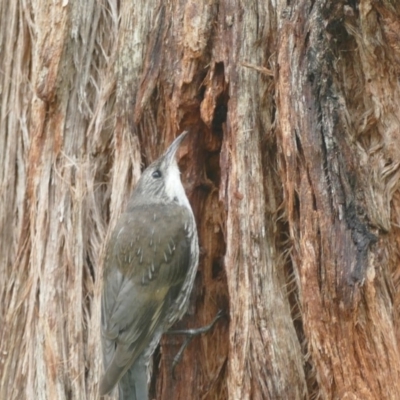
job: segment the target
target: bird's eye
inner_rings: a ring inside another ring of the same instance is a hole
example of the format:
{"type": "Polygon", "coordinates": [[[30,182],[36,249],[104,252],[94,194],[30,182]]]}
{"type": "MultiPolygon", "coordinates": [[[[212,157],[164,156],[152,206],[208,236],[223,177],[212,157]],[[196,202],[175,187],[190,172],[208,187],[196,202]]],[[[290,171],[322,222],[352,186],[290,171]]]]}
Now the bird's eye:
{"type": "Polygon", "coordinates": [[[155,178],[160,178],[162,175],[160,170],[156,170],[152,173],[152,177],[155,178]]]}

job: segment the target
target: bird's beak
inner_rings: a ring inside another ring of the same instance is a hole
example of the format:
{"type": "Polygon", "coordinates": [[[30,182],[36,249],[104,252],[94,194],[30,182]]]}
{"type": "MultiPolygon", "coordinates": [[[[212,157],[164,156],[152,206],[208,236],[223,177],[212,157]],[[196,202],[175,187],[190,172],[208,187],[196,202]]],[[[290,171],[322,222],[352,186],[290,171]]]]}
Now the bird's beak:
{"type": "Polygon", "coordinates": [[[171,164],[175,159],[175,157],[176,153],[182,142],[188,133],[188,131],[184,131],[174,140],[167,150],[164,155],[165,160],[167,164],[171,164]]]}

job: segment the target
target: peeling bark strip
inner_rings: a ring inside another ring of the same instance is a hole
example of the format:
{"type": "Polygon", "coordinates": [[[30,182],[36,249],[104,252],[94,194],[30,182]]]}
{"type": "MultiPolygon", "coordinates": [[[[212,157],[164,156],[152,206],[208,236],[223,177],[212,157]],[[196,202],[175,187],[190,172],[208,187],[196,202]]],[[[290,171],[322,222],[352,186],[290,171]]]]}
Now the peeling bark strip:
{"type": "Polygon", "coordinates": [[[0,255],[1,286],[0,377],[0,399],[41,399],[94,398],[100,364],[98,349],[98,314],[96,309],[100,247],[106,230],[108,196],[104,181],[110,169],[111,130],[108,121],[113,102],[112,96],[115,79],[112,71],[118,21],[117,10],[110,5],[92,1],[84,2],[33,2],[1,2],[0,87],[2,109],[0,121],[1,152],[7,155],[0,168],[14,166],[15,170],[1,172],[1,189],[6,181],[12,185],[5,191],[1,190],[1,208],[0,243],[8,242],[0,255]]]}
{"type": "MultiPolygon", "coordinates": [[[[223,157],[228,163],[221,166],[224,185],[220,192],[227,209],[227,249],[225,259],[230,299],[230,352],[228,381],[229,399],[269,399],[284,398],[299,399],[307,396],[300,347],[295,334],[285,287],[284,260],[277,255],[276,232],[276,210],[280,195],[278,187],[272,186],[274,162],[269,160],[266,169],[263,163],[262,153],[269,150],[262,139],[272,127],[272,97],[268,96],[272,88],[271,82],[256,71],[241,66],[242,61],[254,65],[268,66],[268,58],[273,50],[255,46],[259,41],[274,34],[272,21],[266,22],[272,9],[271,5],[255,2],[245,2],[235,9],[231,15],[233,23],[229,30],[232,45],[226,49],[227,55],[223,58],[226,74],[225,80],[229,83],[229,97],[227,122],[224,134],[223,157]],[[263,103],[266,97],[265,109],[261,114],[255,105],[263,103]]],[[[222,6],[221,15],[225,17],[220,26],[221,36],[226,30],[226,18],[231,10],[222,6]]]]}
{"type": "MultiPolygon", "coordinates": [[[[367,104],[361,98],[365,84],[376,60],[372,56],[366,65],[361,42],[359,48],[350,34],[357,38],[357,31],[366,27],[365,15],[359,15],[358,26],[354,26],[354,19],[343,24],[347,14],[354,18],[359,11],[341,2],[316,1],[311,5],[307,2],[301,2],[292,9],[288,18],[281,22],[279,52],[279,87],[278,108],[280,112],[280,142],[285,169],[281,171],[285,189],[291,237],[295,244],[292,256],[299,277],[300,297],[304,327],[313,368],[322,398],[396,398],[400,392],[399,381],[399,352],[394,333],[397,329],[397,324],[391,313],[390,291],[383,285],[387,277],[380,277],[387,267],[375,263],[373,243],[377,241],[376,235],[371,232],[375,212],[367,213],[376,206],[373,199],[384,194],[374,190],[373,182],[368,181],[369,168],[377,168],[376,164],[366,165],[375,158],[372,148],[365,148],[366,142],[357,138],[354,129],[362,112],[370,112],[355,109],[354,96],[358,97],[357,108],[367,104]],[[365,80],[355,75],[356,71],[366,75],[365,80]],[[349,87],[351,83],[353,90],[359,85],[356,95],[349,87]]],[[[382,140],[383,151],[379,155],[383,161],[391,151],[382,140]]],[[[360,13],[367,4],[374,4],[364,1],[360,5],[360,13]]],[[[389,242],[381,244],[382,248],[388,247],[389,242]]],[[[380,96],[377,103],[385,100],[380,96]]]]}
{"type": "Polygon", "coordinates": [[[400,162],[399,59],[400,3],[392,1],[317,1],[195,0],[164,2],[159,0],[11,1],[0,1],[0,319],[0,399],[96,399],[101,366],[99,342],[99,297],[101,285],[102,246],[112,229],[143,167],[159,156],[180,130],[191,129],[190,140],[182,151],[180,163],[187,192],[196,215],[201,247],[201,261],[188,315],[175,329],[207,325],[221,308],[230,316],[216,325],[212,333],[192,341],[172,378],[171,365],[184,338],[167,335],[155,357],[151,391],[156,399],[397,399],[400,392],[399,330],[400,162]]]}

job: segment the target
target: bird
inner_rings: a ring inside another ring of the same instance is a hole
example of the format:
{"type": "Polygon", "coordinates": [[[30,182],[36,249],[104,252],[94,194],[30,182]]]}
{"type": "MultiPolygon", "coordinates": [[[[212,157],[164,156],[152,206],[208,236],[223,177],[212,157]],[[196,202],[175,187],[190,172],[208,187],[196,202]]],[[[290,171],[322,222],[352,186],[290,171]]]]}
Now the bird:
{"type": "Polygon", "coordinates": [[[198,234],[194,215],[180,178],[180,172],[176,159],[176,153],[188,132],[184,131],[176,138],[161,157],[152,163],[144,170],[135,187],[128,202],[126,209],[119,218],[106,246],[103,273],[103,285],[101,299],[101,336],[104,370],[99,387],[100,397],[109,394],[118,384],[119,400],[148,400],[148,379],[151,357],[164,333],[185,314],[195,278],[199,256],[198,234]]]}

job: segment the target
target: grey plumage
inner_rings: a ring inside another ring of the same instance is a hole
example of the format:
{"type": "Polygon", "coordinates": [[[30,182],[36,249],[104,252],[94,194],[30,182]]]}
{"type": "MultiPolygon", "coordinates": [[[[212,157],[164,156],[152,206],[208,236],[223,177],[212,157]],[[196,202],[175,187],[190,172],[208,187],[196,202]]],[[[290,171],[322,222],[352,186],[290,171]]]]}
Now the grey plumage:
{"type": "Polygon", "coordinates": [[[163,333],[186,312],[189,295],[193,285],[198,259],[198,243],[196,225],[192,211],[180,180],[180,174],[175,158],[175,154],[186,133],[183,133],[174,141],[165,154],[149,166],[143,173],[130,199],[126,210],[121,216],[107,246],[104,273],[101,325],[103,357],[105,371],[100,384],[100,395],[108,394],[119,383],[119,400],[147,400],[147,369],[150,359],[163,333]]]}

